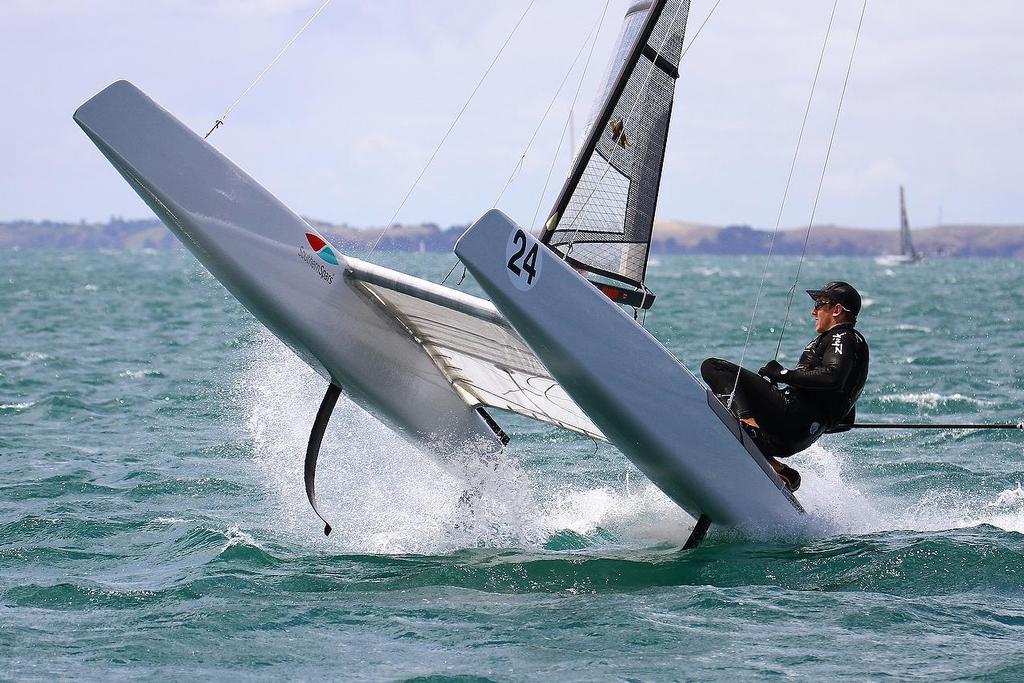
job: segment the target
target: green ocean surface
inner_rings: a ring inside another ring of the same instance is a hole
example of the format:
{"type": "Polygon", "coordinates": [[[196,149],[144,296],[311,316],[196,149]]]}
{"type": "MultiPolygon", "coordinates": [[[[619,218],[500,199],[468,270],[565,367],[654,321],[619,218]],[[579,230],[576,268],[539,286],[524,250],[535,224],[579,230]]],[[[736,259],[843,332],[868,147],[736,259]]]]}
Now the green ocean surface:
{"type": "MultiPolygon", "coordinates": [[[[325,438],[317,485],[321,505],[336,530],[328,539],[306,503],[302,480],[303,450],[325,383],[275,340],[187,253],[11,250],[0,255],[0,679],[579,680],[1020,680],[1024,675],[1024,433],[1018,431],[859,431],[827,437],[792,461],[804,476],[799,498],[809,512],[808,523],[783,538],[760,541],[713,529],[701,549],[682,552],[690,521],[613,448],[514,416],[496,415],[513,438],[507,466],[495,471],[473,506],[464,505],[461,482],[343,398],[325,438]]],[[[1024,418],[1024,310],[1019,293],[1024,264],[1008,260],[934,260],[889,269],[866,259],[807,260],[783,343],[782,363],[791,365],[814,330],[804,288],[846,278],[865,294],[860,326],[872,347],[872,367],[858,413],[864,421],[1017,422],[1024,418]]],[[[692,369],[712,354],[755,368],[773,356],[797,260],[774,260],[745,355],[744,343],[763,258],[657,257],[648,282],[659,298],[645,325],[692,369]]],[[[437,281],[455,264],[453,256],[378,254],[373,260],[437,281]]]]}

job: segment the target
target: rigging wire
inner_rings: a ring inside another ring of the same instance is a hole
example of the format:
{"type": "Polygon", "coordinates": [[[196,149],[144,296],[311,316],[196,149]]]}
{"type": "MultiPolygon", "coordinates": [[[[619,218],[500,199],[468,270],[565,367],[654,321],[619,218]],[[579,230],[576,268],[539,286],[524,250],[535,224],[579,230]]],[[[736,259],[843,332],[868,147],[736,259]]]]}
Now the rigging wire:
{"type": "Polygon", "coordinates": [[[459,261],[457,259],[455,263],[452,267],[440,282],[440,285],[444,285],[447,280],[454,272],[459,265],[459,261]]]}
{"type": "Polygon", "coordinates": [[[705,26],[708,22],[722,0],[716,0],[716,1],[712,8],[706,16],[688,44],[684,48],[680,56],[680,63],[682,60],[696,41],[705,26]]]}
{"type": "MultiPolygon", "coordinates": [[[[574,70],[588,43],[594,38],[587,62],[588,66],[593,52],[593,45],[597,45],[595,33],[603,22],[604,10],[600,18],[592,27],[577,52],[573,60],[546,108],[535,129],[508,178],[492,205],[493,208],[498,205],[504,194],[525,162],[526,157],[556,102],[563,88],[574,70]]],[[[606,0],[604,8],[606,11],[610,0],[606,0]]]]}
{"type": "Polygon", "coordinates": [[[273,59],[235,100],[214,123],[204,136],[205,140],[216,130],[223,125],[226,118],[237,106],[241,101],[283,56],[287,51],[321,13],[325,10],[332,0],[325,0],[294,35],[289,39],[273,59]]]}
{"type": "Polygon", "coordinates": [[[536,226],[536,222],[559,154],[572,118],[572,113],[576,106],[596,45],[597,37],[604,22],[609,4],[608,0],[606,1],[598,21],[598,31],[595,36],[582,73],[569,108],[569,113],[566,122],[563,126],[558,145],[552,157],[551,163],[531,221],[531,231],[536,226]]]}
{"type": "Polygon", "coordinates": [[[833,6],[806,104],[784,191],[777,216],[762,274],[760,283],[757,290],[749,324],[747,328],[746,336],[737,367],[736,379],[725,406],[731,409],[733,403],[746,353],[748,349],[768,271],[791,185],[809,114],[820,73],[833,25],[838,3],[838,0],[834,0],[833,6]]]}
{"type": "Polygon", "coordinates": [[[453,130],[465,112],[496,63],[534,5],[537,0],[530,0],[527,6],[507,36],[466,100],[406,193],[401,202],[367,252],[367,257],[372,254],[408,200],[453,130]]]}
{"type": "MultiPolygon", "coordinates": [[[[567,228],[575,226],[574,231],[569,241],[568,247],[562,255],[562,261],[566,260],[571,251],[579,232],[579,227],[576,223],[603,182],[608,172],[613,166],[612,160],[609,161],[597,182],[567,228]]],[[[661,54],[667,44],[680,11],[685,3],[689,9],[688,0],[678,4],[660,46],[655,52],[655,58],[651,60],[651,64],[641,86],[637,92],[642,94],[646,91],[657,64],[657,59],[661,54]]],[[[640,100],[639,95],[632,103],[626,117],[622,121],[622,131],[626,130],[628,125],[633,119],[633,115],[640,100]]],[[[612,150],[614,156],[619,154],[619,148],[616,144],[616,148],[612,150]]]]}
{"type": "MultiPolygon", "coordinates": [[[[552,157],[548,172],[546,176],[544,185],[538,199],[533,216],[530,223],[531,231],[535,229],[537,219],[545,198],[550,181],[552,175],[569,128],[575,101],[574,97],[573,104],[570,108],[568,117],[563,125],[558,144],[552,157]]],[[[575,155],[573,152],[571,161],[575,159],[575,155]]],[[[572,136],[570,135],[570,143],[572,136]]]]}
{"type": "MultiPolygon", "coordinates": [[[[569,242],[568,247],[562,255],[562,260],[566,259],[571,251],[579,232],[578,220],[603,182],[606,175],[613,165],[610,160],[598,181],[566,229],[575,225],[575,229],[569,242]]],[[[721,2],[721,0],[716,1],[688,44],[680,53],[679,64],[681,65],[684,57],[695,42],[721,2]]],[[[680,2],[669,25],[662,43],[656,52],[656,57],[660,55],[668,41],[675,23],[684,2],[680,2]]],[[[623,130],[625,130],[628,124],[632,119],[640,98],[638,97],[632,104],[627,115],[623,120],[623,130]]],[[[652,63],[641,87],[638,92],[642,93],[646,90],[652,76],[656,63],[652,59],[652,63]]],[[[647,289],[643,281],[641,281],[641,286],[644,290],[644,295],[646,298],[647,289]]],[[[612,154],[618,154],[618,149],[614,149],[612,154]]],[[[690,3],[686,0],[688,10],[690,3]]],[[[644,322],[647,317],[644,313],[644,322]]]]}
{"type": "Polygon", "coordinates": [[[1014,423],[856,423],[850,426],[851,428],[878,429],[988,429],[1011,430],[1024,430],[1024,421],[1014,423]]]}
{"type": "Polygon", "coordinates": [[[838,104],[837,109],[824,160],[802,248],[801,254],[793,284],[789,292],[786,312],[774,358],[778,358],[790,314],[793,300],[796,290],[804,261],[815,214],[817,208],[837,129],[853,64],[866,10],[867,0],[863,0],[862,7],[838,104]]]}
{"type": "MultiPolygon", "coordinates": [[[[589,68],[598,36],[603,25],[610,0],[605,0],[602,12],[581,45],[574,59],[550,101],[533,134],[520,156],[519,160],[492,206],[496,207],[520,168],[529,150],[547,118],[561,91],[579,60],[589,41],[592,45],[584,65],[577,88],[570,107],[570,115],[579,95],[581,87],[589,68]]],[[[565,133],[564,127],[548,173],[534,216],[534,224],[556,161],[558,152],[561,148],[565,133]]],[[[442,286],[459,265],[459,260],[441,281],[442,286]]],[[[460,285],[465,276],[465,267],[462,276],[459,281],[460,285]]]]}

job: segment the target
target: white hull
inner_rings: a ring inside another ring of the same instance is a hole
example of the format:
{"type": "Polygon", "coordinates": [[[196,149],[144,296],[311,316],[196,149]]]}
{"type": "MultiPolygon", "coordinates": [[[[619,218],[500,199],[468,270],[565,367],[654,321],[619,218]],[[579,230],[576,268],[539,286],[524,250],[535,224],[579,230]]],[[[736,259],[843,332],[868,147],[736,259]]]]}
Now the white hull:
{"type": "MultiPolygon", "coordinates": [[[[800,507],[762,457],[745,449],[741,433],[713,412],[704,388],[661,344],[543,246],[537,260],[545,271],[531,291],[517,291],[505,273],[509,236],[517,228],[497,211],[487,215],[459,241],[458,252],[498,305],[342,255],[258,183],[133,86],[119,81],[92,98],[75,113],[75,120],[134,189],[185,245],[250,311],[316,371],[393,429],[437,455],[441,463],[457,466],[501,449],[500,429],[486,418],[480,406],[499,407],[613,442],[679,505],[696,517],[704,514],[715,523],[751,529],[785,525],[800,514],[800,507]]],[[[313,501],[312,478],[307,470],[307,491],[313,501]]],[[[315,449],[306,457],[315,469],[315,449]]]]}
{"type": "Polygon", "coordinates": [[[419,343],[345,274],[350,260],[335,250],[336,266],[315,253],[306,235],[315,231],[249,176],[132,85],[123,81],[114,83],[80,107],[74,118],[132,187],[201,262],[251,312],[316,371],[393,429],[436,453],[443,462],[458,454],[495,451],[500,441],[481,415],[457,395],[451,384],[419,343]]]}
{"type": "Polygon", "coordinates": [[[761,454],[753,450],[732,416],[720,417],[710,403],[707,388],[656,339],[565,262],[497,210],[490,211],[469,229],[456,245],[457,254],[504,315],[564,389],[613,443],[674,501],[693,516],[706,515],[714,523],[756,532],[789,527],[803,511],[761,454]]]}

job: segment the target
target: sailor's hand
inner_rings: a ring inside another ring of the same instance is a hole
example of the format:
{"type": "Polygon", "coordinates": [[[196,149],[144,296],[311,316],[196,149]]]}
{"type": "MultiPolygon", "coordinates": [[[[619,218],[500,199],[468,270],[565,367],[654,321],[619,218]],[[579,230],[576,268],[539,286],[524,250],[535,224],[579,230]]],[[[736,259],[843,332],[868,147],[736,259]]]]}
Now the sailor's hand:
{"type": "Polygon", "coordinates": [[[758,374],[774,382],[784,381],[787,370],[779,363],[775,360],[771,360],[763,367],[759,370],[758,374]]]}

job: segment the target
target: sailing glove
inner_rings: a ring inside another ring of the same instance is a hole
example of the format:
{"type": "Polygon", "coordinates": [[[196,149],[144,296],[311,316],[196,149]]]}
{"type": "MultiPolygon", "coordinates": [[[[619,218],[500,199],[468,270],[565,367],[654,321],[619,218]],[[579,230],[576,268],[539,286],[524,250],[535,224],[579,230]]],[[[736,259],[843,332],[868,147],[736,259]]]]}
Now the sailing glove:
{"type": "Polygon", "coordinates": [[[771,360],[763,367],[758,372],[758,374],[774,382],[782,381],[787,371],[777,360],[771,360]]]}

